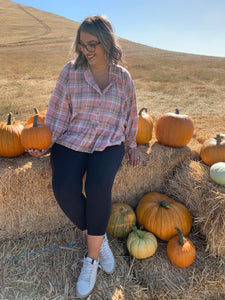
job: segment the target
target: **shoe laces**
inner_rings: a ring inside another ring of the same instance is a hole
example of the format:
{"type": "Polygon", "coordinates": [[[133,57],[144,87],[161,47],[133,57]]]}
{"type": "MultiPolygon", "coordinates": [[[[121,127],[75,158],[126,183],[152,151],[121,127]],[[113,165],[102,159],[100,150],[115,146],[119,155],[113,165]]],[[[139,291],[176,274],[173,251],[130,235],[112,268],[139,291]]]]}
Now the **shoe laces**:
{"type": "Polygon", "coordinates": [[[94,264],[87,260],[87,258],[85,258],[81,261],[83,262],[83,266],[80,274],[79,279],[80,280],[90,283],[94,278],[92,275],[93,271],[94,273],[96,269],[97,268],[99,267],[99,263],[97,262],[94,264]]]}
{"type": "Polygon", "coordinates": [[[100,250],[100,254],[102,259],[107,260],[107,258],[110,258],[112,254],[111,255],[111,250],[108,244],[108,241],[106,237],[103,240],[100,250]]]}

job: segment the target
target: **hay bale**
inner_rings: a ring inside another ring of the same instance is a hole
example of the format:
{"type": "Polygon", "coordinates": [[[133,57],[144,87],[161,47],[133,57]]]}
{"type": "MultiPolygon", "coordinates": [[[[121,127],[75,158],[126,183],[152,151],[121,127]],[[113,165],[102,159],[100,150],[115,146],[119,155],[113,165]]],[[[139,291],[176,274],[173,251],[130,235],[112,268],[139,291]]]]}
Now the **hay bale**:
{"type": "Polygon", "coordinates": [[[200,161],[196,161],[189,159],[187,159],[175,169],[174,176],[169,178],[166,192],[173,198],[184,202],[189,209],[194,219],[194,226],[206,237],[207,243],[206,250],[209,250],[210,254],[214,256],[220,255],[225,256],[225,187],[219,185],[213,182],[210,177],[210,168],[200,161]]]}
{"type": "MultiPolygon", "coordinates": [[[[31,157],[28,153],[16,158],[6,158],[0,157],[0,240],[8,238],[14,238],[34,233],[39,233],[61,228],[67,225],[73,225],[58,206],[53,194],[51,180],[51,171],[49,155],[39,158],[31,157]]],[[[152,191],[163,192],[165,185],[165,178],[172,172],[176,165],[192,155],[190,148],[186,147],[177,149],[163,146],[155,142],[150,146],[139,146],[142,162],[139,167],[133,168],[128,161],[124,158],[121,166],[116,176],[112,192],[112,196],[113,202],[125,202],[135,207],[142,196],[146,193],[152,191]]]]}

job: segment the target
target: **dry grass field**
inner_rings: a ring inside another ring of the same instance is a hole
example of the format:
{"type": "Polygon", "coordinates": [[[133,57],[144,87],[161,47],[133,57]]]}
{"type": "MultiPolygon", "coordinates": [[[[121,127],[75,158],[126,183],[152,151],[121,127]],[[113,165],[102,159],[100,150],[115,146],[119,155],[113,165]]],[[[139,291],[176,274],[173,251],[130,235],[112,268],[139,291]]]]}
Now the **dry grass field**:
{"type": "MultiPolygon", "coordinates": [[[[69,55],[71,44],[79,24],[67,19],[7,0],[0,0],[0,16],[1,20],[0,43],[0,122],[6,121],[8,112],[13,112],[14,120],[24,123],[33,112],[35,105],[39,110],[46,109],[60,71],[71,57],[69,55]]],[[[196,149],[207,139],[225,131],[225,58],[194,55],[162,50],[134,43],[123,39],[118,39],[124,54],[124,63],[131,74],[136,88],[138,108],[147,107],[149,112],[155,121],[161,114],[174,111],[178,107],[181,114],[187,114],[192,117],[195,127],[192,143],[196,149]]],[[[165,258],[165,244],[161,241],[155,260],[158,264],[148,260],[139,264],[128,255],[124,241],[110,239],[111,244],[117,255],[118,266],[115,274],[112,278],[99,273],[99,282],[93,294],[89,299],[128,299],[225,299],[225,281],[224,260],[220,258],[216,259],[203,250],[205,245],[204,237],[193,231],[191,237],[197,243],[201,240],[195,265],[199,265],[200,269],[178,270],[171,266],[165,258]],[[148,276],[153,281],[147,283],[148,276]],[[145,273],[145,279],[140,278],[145,273]],[[153,274],[148,274],[151,269],[153,274]]],[[[0,262],[1,266],[0,279],[0,299],[5,300],[24,299],[28,300],[39,299],[75,299],[74,287],[80,265],[79,247],[84,248],[84,242],[78,231],[74,228],[69,227],[61,230],[19,239],[1,242],[0,251],[0,262]],[[73,244],[76,240],[81,240],[81,244],[73,244]]]]}

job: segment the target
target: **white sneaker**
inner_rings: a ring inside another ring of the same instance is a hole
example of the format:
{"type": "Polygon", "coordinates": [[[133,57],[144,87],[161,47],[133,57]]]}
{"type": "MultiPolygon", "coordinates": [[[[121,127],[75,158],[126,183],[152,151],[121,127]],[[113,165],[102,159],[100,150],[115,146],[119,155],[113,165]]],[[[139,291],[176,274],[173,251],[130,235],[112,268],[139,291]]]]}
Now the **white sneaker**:
{"type": "Polygon", "coordinates": [[[97,270],[99,266],[99,261],[97,261],[89,257],[84,257],[83,262],[83,266],[77,282],[76,292],[78,297],[83,298],[87,297],[90,294],[94,287],[96,281],[97,271],[97,270]]]}
{"type": "Polygon", "coordinates": [[[100,249],[99,258],[99,262],[101,267],[106,273],[110,274],[114,272],[115,268],[115,260],[112,252],[109,246],[108,241],[106,233],[105,235],[100,249]]]}

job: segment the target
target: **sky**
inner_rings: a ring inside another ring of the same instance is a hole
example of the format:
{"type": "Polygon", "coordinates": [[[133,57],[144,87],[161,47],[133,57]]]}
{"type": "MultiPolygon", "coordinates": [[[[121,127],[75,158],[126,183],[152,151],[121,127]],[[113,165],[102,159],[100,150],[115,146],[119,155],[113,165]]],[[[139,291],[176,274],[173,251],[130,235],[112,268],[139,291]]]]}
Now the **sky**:
{"type": "Polygon", "coordinates": [[[19,0],[15,2],[53,13],[67,18],[77,22],[81,22],[87,17],[91,15],[106,15],[111,22],[116,36],[132,41],[161,49],[187,53],[214,56],[225,57],[225,0],[19,0]]]}

